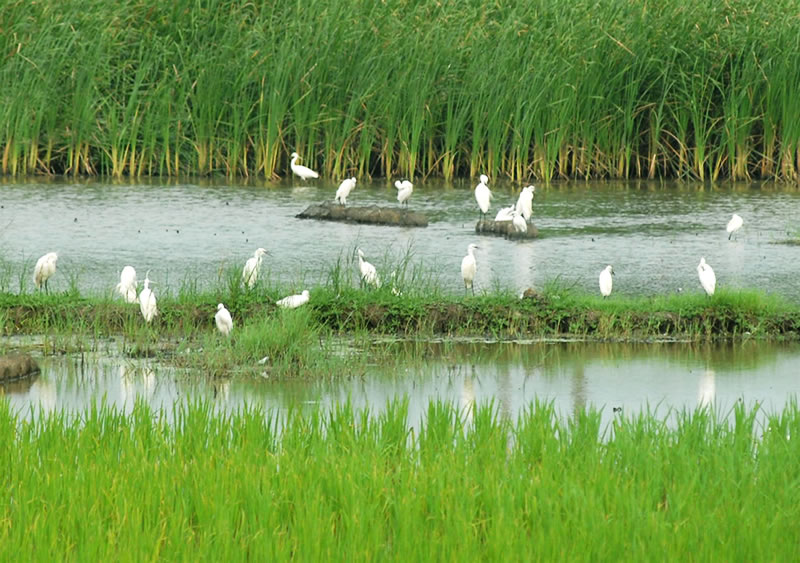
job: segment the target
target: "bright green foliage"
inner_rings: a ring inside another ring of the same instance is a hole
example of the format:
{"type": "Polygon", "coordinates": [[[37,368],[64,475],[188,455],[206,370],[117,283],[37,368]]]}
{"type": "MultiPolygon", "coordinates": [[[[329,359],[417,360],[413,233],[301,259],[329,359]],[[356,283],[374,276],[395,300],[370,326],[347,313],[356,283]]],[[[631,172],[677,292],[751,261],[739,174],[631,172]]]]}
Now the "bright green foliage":
{"type": "Polygon", "coordinates": [[[482,172],[515,180],[602,177],[777,178],[795,181],[800,171],[800,3],[796,0],[678,1],[674,2],[558,0],[475,2],[470,0],[247,2],[236,0],[119,0],[7,0],[0,10],[0,173],[48,173],[130,175],[218,174],[274,178],[288,174],[288,155],[296,150],[308,165],[328,176],[474,176],[482,172]]]}

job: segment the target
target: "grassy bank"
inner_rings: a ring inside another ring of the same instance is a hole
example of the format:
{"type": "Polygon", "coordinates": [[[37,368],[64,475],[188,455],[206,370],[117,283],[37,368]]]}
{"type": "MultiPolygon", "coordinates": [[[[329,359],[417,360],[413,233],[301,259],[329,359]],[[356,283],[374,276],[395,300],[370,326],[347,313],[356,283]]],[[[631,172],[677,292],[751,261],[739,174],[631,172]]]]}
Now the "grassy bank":
{"type": "Polygon", "coordinates": [[[220,174],[274,178],[288,173],[288,155],[295,150],[326,176],[475,176],[480,173],[514,180],[603,177],[776,178],[796,181],[800,167],[800,105],[795,90],[800,81],[800,5],[797,0],[662,3],[559,1],[473,3],[468,0],[370,3],[330,0],[283,4],[218,0],[162,2],[151,0],[35,2],[12,0],[0,6],[0,172],[10,174],[44,173],[130,175],[220,174]]]}
{"type": "Polygon", "coordinates": [[[0,439],[5,446],[0,464],[0,559],[194,559],[238,560],[253,557],[290,560],[594,559],[678,560],[690,554],[697,560],[792,560],[797,551],[800,490],[795,486],[797,465],[800,413],[794,403],[756,424],[757,411],[738,405],[725,422],[708,410],[674,413],[669,420],[651,415],[617,416],[611,429],[601,428],[599,413],[589,409],[563,419],[547,404],[533,404],[514,422],[497,417],[490,406],[478,406],[470,417],[447,404],[430,403],[423,426],[409,431],[406,404],[392,403],[375,419],[346,405],[305,415],[291,414],[280,428],[274,415],[249,408],[233,414],[215,413],[208,404],[179,405],[165,414],[138,403],[129,415],[103,406],[70,418],[62,413],[34,416],[31,422],[19,421],[0,400],[0,439]]]}

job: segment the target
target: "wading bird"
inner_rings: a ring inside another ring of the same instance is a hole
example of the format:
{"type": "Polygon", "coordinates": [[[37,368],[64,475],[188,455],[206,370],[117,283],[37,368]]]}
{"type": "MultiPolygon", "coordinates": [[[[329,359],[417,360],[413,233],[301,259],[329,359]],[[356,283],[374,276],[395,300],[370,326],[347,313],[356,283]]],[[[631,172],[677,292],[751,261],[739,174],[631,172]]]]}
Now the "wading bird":
{"type": "Polygon", "coordinates": [[[397,190],[397,199],[399,203],[405,205],[407,209],[407,203],[413,192],[413,185],[411,181],[407,180],[399,181],[395,181],[395,186],[397,190]]]}
{"type": "Polygon", "coordinates": [[[523,188],[517,200],[516,208],[522,215],[526,221],[530,221],[532,214],[532,203],[535,192],[535,187],[532,185],[523,188]]]}
{"type": "Polygon", "coordinates": [[[228,337],[233,327],[233,323],[231,315],[228,309],[224,305],[222,302],[217,305],[217,311],[215,315],[215,323],[217,328],[221,334],[228,337]]]}
{"type": "Polygon", "coordinates": [[[335,200],[342,205],[346,205],[346,201],[351,191],[355,188],[356,184],[356,177],[352,177],[346,179],[341,182],[336,192],[335,196],[335,200]]]}
{"type": "Polygon", "coordinates": [[[46,292],[49,292],[48,288],[47,281],[56,271],[56,265],[58,257],[57,252],[51,252],[42,256],[38,259],[34,269],[33,280],[38,290],[39,288],[40,290],[43,284],[46,292]]]}
{"type": "Polygon", "coordinates": [[[474,296],[474,290],[473,283],[476,272],[476,259],[474,253],[475,250],[479,248],[476,244],[469,244],[466,256],[462,259],[461,266],[461,272],[465,287],[465,292],[471,289],[474,296]]]}
{"type": "Polygon", "coordinates": [[[276,305],[282,308],[293,309],[301,306],[309,302],[310,296],[308,290],[303,290],[301,294],[297,294],[288,296],[276,301],[276,305]]]}
{"type": "Polygon", "coordinates": [[[290,165],[292,172],[303,180],[314,179],[319,177],[318,173],[305,166],[296,164],[296,161],[300,158],[297,152],[293,152],[291,156],[291,161],[290,165]]]}
{"type": "Polygon", "coordinates": [[[612,291],[613,281],[612,276],[614,273],[612,266],[608,265],[604,270],[602,270],[599,276],[599,285],[601,293],[604,298],[609,297],[612,291]]]}
{"type": "Polygon", "coordinates": [[[715,274],[711,266],[706,263],[704,257],[702,257],[697,267],[697,270],[700,282],[707,295],[712,296],[715,291],[716,279],[715,274]]]}
{"type": "Polygon", "coordinates": [[[737,214],[733,214],[726,227],[726,231],[729,233],[728,240],[731,240],[732,235],[742,227],[743,223],[742,217],[737,214]]]}
{"type": "Polygon", "coordinates": [[[512,224],[515,231],[519,233],[523,233],[527,232],[527,223],[524,217],[520,212],[515,209],[512,216],[512,224]]]}
{"type": "Polygon", "coordinates": [[[158,315],[156,298],[149,286],[150,285],[149,274],[149,269],[143,284],[143,288],[139,295],[139,302],[141,311],[146,323],[150,323],[154,317],[158,315]]]}
{"type": "Polygon", "coordinates": [[[256,284],[262,259],[269,252],[262,248],[258,248],[252,257],[247,260],[244,266],[242,274],[242,281],[250,290],[256,284]]]}
{"type": "Polygon", "coordinates": [[[501,208],[497,213],[494,220],[496,222],[512,221],[516,210],[515,204],[510,206],[501,208]]]}
{"type": "Polygon", "coordinates": [[[359,266],[362,285],[370,285],[376,288],[380,287],[380,280],[375,267],[370,263],[364,260],[364,254],[361,249],[357,249],[359,261],[359,266]]]}
{"type": "Polygon", "coordinates": [[[478,204],[483,218],[484,218],[490,207],[490,203],[493,196],[487,184],[489,180],[488,176],[484,175],[481,175],[479,184],[475,187],[474,194],[475,198],[478,204]]]}
{"type": "Polygon", "coordinates": [[[115,288],[127,303],[138,303],[137,290],[137,279],[135,269],[131,266],[125,266],[122,270],[120,276],[120,281],[115,288]]]}

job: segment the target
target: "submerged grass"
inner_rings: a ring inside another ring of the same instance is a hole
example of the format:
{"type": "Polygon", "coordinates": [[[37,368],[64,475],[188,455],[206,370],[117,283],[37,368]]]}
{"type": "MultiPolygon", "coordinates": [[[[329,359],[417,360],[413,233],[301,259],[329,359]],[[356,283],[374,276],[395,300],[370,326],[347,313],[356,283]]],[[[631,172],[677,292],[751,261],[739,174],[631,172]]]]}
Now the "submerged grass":
{"type": "Polygon", "coordinates": [[[216,412],[209,403],[178,404],[170,411],[155,411],[139,401],[128,414],[102,405],[74,415],[39,412],[22,421],[0,400],[0,438],[5,448],[0,460],[0,559],[57,559],[177,559],[196,558],[231,560],[258,557],[301,560],[612,559],[623,553],[635,560],[683,559],[689,553],[698,560],[792,560],[797,552],[800,491],[795,485],[800,412],[794,402],[772,415],[738,404],[724,416],[706,408],[660,417],[650,413],[615,417],[611,428],[602,428],[598,410],[583,410],[563,419],[549,403],[532,403],[515,422],[501,417],[490,403],[465,414],[449,403],[431,402],[421,425],[410,430],[407,402],[393,401],[377,416],[344,404],[303,414],[295,410],[284,417],[249,406],[233,413],[216,412]]]}
{"type": "Polygon", "coordinates": [[[597,3],[584,0],[476,3],[469,0],[365,3],[342,0],[313,0],[289,5],[226,0],[158,2],[154,0],[122,0],[114,3],[46,0],[42,2],[9,1],[0,6],[0,135],[0,173],[99,174],[114,176],[206,174],[275,177],[287,174],[289,153],[296,150],[309,165],[329,177],[360,176],[505,176],[513,180],[604,177],[774,178],[796,180],[800,171],[800,105],[795,90],[800,81],[800,21],[798,0],[758,0],[597,3]]]}

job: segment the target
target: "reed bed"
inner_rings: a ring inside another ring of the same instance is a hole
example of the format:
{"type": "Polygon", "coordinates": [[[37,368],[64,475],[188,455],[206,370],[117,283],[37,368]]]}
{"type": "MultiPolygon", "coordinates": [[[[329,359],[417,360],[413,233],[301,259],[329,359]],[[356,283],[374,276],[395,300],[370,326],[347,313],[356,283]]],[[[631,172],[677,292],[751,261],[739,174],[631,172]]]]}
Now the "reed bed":
{"type": "Polygon", "coordinates": [[[633,0],[598,4],[587,0],[479,3],[393,0],[379,3],[320,0],[283,4],[219,0],[160,2],[153,0],[27,2],[12,0],[0,6],[0,172],[6,174],[100,174],[112,176],[215,174],[276,178],[288,174],[288,155],[294,150],[326,176],[439,176],[449,179],[483,173],[520,182],[532,179],[672,177],[704,180],[766,178],[796,181],[800,170],[800,4],[797,0],[657,3],[633,0]]]}
{"type": "Polygon", "coordinates": [[[515,422],[500,417],[491,405],[480,405],[467,413],[448,403],[430,402],[423,424],[410,429],[406,402],[390,402],[381,415],[355,410],[347,404],[304,414],[292,410],[285,418],[249,406],[234,413],[217,412],[207,403],[180,404],[165,413],[138,402],[129,414],[103,405],[72,415],[40,412],[23,421],[0,400],[0,438],[5,446],[0,461],[0,559],[144,560],[169,559],[237,560],[256,557],[274,560],[432,560],[453,559],[553,560],[630,558],[640,560],[684,559],[688,553],[697,560],[792,560],[797,550],[800,491],[795,485],[800,413],[793,402],[774,415],[739,405],[726,414],[703,409],[659,415],[616,416],[610,428],[601,428],[600,412],[590,408],[563,418],[547,403],[533,402],[515,422]]]}

